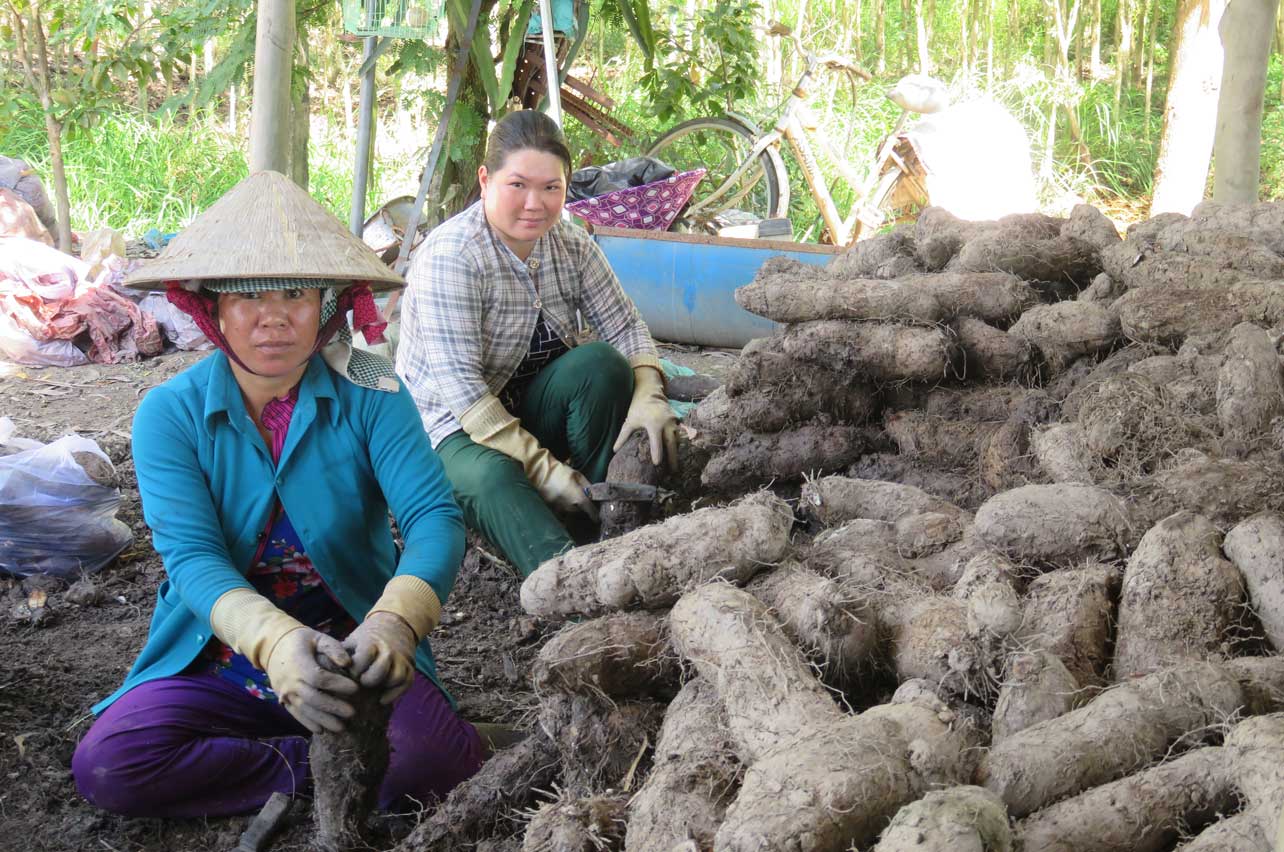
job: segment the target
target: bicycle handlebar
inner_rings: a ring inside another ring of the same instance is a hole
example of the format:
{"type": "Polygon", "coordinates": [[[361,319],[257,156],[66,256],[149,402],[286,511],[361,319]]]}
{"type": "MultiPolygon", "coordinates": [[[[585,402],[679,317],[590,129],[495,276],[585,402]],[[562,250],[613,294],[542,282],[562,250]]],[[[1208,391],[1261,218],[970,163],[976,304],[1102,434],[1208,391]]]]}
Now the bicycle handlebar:
{"type": "Polygon", "coordinates": [[[809,70],[817,65],[821,65],[830,70],[847,73],[866,81],[872,80],[874,76],[849,59],[836,53],[829,53],[821,55],[813,54],[804,47],[800,38],[794,34],[791,28],[779,21],[773,20],[768,23],[766,30],[767,35],[788,39],[805,59],[809,70]]]}

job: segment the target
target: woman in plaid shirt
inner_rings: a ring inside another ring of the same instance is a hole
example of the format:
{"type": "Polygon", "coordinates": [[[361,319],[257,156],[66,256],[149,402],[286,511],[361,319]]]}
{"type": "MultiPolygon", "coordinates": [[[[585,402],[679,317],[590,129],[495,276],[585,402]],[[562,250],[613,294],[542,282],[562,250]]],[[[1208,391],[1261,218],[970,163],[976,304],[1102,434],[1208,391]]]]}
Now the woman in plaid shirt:
{"type": "Polygon", "coordinates": [[[396,368],[413,394],[430,439],[442,460],[468,524],[489,539],[525,575],[575,543],[554,511],[597,515],[584,487],[603,479],[613,453],[636,429],[648,432],[654,462],[676,460],[676,419],[667,402],[657,351],[646,326],[595,243],[583,229],[560,220],[571,168],[569,151],[558,126],[544,114],[529,110],[510,113],[493,128],[480,174],[481,200],[434,230],[409,267],[396,368]],[[577,346],[581,317],[590,325],[598,340],[577,346]]]}

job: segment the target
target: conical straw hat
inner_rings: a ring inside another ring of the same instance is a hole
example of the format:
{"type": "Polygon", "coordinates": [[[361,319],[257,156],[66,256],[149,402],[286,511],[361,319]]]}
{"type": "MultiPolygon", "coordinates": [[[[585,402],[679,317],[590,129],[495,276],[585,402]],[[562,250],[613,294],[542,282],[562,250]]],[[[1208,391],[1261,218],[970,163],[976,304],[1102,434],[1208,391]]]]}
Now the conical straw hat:
{"type": "Polygon", "coordinates": [[[126,278],[124,285],[140,289],[164,289],[164,282],[174,280],[248,278],[319,278],[368,282],[375,291],[404,285],[404,281],[385,265],[372,250],[288,177],[271,170],[253,173],[232,188],[171,241],[160,256],[143,264],[126,278]]]}

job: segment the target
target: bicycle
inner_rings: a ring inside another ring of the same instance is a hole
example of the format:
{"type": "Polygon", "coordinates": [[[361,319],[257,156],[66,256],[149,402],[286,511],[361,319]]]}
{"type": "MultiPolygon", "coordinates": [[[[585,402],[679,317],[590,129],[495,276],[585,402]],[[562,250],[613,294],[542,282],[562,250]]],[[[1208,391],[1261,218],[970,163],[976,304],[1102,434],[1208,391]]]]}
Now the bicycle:
{"type": "Polygon", "coordinates": [[[746,211],[758,220],[787,216],[790,190],[785,165],[780,152],[782,138],[788,140],[833,244],[846,246],[875,232],[884,220],[883,209],[903,176],[911,180],[920,199],[928,195],[904,156],[896,150],[899,132],[910,112],[930,112],[942,108],[938,92],[920,106],[897,101],[903,111],[892,132],[884,139],[868,172],[863,177],[818,131],[807,103],[811,82],[819,69],[849,74],[853,83],[873,80],[871,74],[837,53],[818,55],[806,50],[798,37],[780,22],[771,22],[766,34],[791,40],[806,64],[772,130],[762,133],[747,119],[734,115],[691,119],[675,126],[657,139],[646,153],[681,171],[704,166],[709,171],[682,216],[688,226],[717,233],[715,218],[733,209],[746,211]],[[855,190],[855,198],[846,217],[841,216],[808,137],[815,132],[838,174],[855,190]]]}

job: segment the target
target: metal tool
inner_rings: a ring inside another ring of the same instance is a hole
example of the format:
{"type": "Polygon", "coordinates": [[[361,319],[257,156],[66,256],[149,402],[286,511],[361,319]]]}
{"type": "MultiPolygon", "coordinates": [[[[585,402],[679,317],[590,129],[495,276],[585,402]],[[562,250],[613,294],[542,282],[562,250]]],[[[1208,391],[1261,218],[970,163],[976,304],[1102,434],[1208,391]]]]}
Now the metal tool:
{"type": "Polygon", "coordinates": [[[292,800],[289,795],[281,792],[274,792],[240,837],[239,842],[233,852],[263,852],[272,836],[282,825],[288,816],[292,805],[292,800]]]}
{"type": "Polygon", "coordinates": [[[659,502],[672,496],[673,492],[665,490],[653,485],[609,481],[590,485],[585,490],[586,495],[597,503],[612,502],[645,502],[650,503],[659,502]]]}

